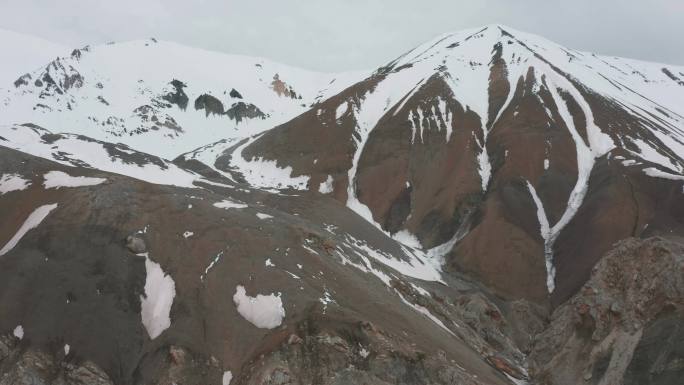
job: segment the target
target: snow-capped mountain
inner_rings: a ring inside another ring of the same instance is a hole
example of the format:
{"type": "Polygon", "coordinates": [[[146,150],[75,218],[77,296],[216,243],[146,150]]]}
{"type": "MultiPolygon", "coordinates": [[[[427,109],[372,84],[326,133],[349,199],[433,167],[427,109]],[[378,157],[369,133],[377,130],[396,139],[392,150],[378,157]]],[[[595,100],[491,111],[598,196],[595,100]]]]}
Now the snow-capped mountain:
{"type": "Polygon", "coordinates": [[[684,338],[684,258],[684,68],[579,52],[499,24],[440,36],[367,73],[319,74],[259,59],[199,50],[153,39],[82,48],[17,78],[0,96],[0,385],[42,382],[70,385],[203,383],[242,384],[516,384],[673,384],[684,376],[680,343],[684,338]]]}
{"type": "Polygon", "coordinates": [[[36,37],[2,29],[0,27],[0,52],[2,52],[2,60],[0,60],[0,88],[10,87],[17,78],[28,71],[32,71],[37,70],[42,67],[47,63],[61,56],[67,55],[70,51],[67,47],[36,37]]]}
{"type": "Polygon", "coordinates": [[[17,76],[13,84],[0,91],[0,124],[32,123],[49,128],[54,131],[80,134],[101,140],[124,143],[138,150],[171,159],[180,154],[214,141],[231,137],[252,135],[284,122],[305,111],[315,102],[337,92],[359,77],[358,73],[328,74],[306,71],[259,58],[230,55],[193,48],[153,39],[75,49],[69,56],[56,58],[41,69],[17,76]]]}
{"type": "MultiPolygon", "coordinates": [[[[492,25],[479,29],[447,34],[414,49],[376,70],[373,74],[285,124],[235,145],[221,142],[184,156],[213,164],[219,171],[239,170],[247,182],[265,188],[291,187],[328,193],[406,245],[448,253],[447,263],[471,271],[508,294],[543,297],[548,293],[563,300],[575,290],[594,263],[621,235],[612,234],[601,242],[592,242],[582,254],[587,261],[580,274],[568,273],[558,278],[558,271],[577,268],[581,263],[565,266],[564,258],[575,262],[577,249],[565,254],[565,242],[576,243],[579,239],[565,240],[600,184],[595,180],[605,167],[618,167],[613,173],[634,173],[635,178],[661,178],[678,183],[684,178],[684,89],[684,68],[597,55],[568,49],[547,40],[500,25],[492,25]],[[518,250],[505,273],[520,279],[501,281],[500,254],[518,250]],[[529,276],[544,275],[544,288],[530,286],[529,276]],[[502,209],[514,212],[516,216],[501,223],[502,209]],[[493,242],[503,232],[516,235],[493,242]],[[538,262],[541,255],[546,267],[540,271],[538,262]],[[505,195],[515,190],[514,198],[505,195]]],[[[644,218],[635,213],[641,226],[644,218]]]]}

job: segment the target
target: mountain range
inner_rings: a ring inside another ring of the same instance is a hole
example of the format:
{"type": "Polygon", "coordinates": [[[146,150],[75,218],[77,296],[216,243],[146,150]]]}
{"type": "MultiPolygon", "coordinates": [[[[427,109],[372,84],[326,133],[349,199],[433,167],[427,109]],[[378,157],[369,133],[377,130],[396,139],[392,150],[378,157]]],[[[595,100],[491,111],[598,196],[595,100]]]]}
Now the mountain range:
{"type": "MultiPolygon", "coordinates": [[[[506,26],[492,25],[444,34],[372,70],[334,74],[309,71],[258,58],[212,52],[154,39],[68,49],[30,43],[31,38],[0,31],[3,50],[28,51],[31,64],[0,86],[0,247],[0,385],[9,384],[634,384],[676,384],[684,375],[684,131],[684,67],[606,56],[574,50],[506,26]]],[[[14,62],[7,62],[1,73],[16,72],[14,62]]]]}

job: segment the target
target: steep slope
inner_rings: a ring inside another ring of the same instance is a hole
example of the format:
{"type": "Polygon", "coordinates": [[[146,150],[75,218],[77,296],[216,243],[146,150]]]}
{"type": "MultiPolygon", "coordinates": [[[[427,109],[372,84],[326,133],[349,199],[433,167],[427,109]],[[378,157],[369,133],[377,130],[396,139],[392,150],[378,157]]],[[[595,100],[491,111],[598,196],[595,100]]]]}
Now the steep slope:
{"type": "Polygon", "coordinates": [[[358,76],[354,73],[335,75],[306,71],[258,58],[230,55],[186,47],[173,43],[149,39],[142,41],[110,44],[73,50],[70,56],[57,58],[40,70],[26,73],[0,91],[0,124],[14,124],[31,123],[50,128],[54,131],[86,135],[96,139],[123,143],[139,150],[169,159],[202,145],[222,139],[255,134],[290,119],[306,110],[315,101],[337,92],[358,76]]]}
{"type": "Polygon", "coordinates": [[[0,62],[0,88],[5,88],[10,87],[17,78],[28,71],[32,71],[37,69],[60,56],[68,54],[69,50],[67,47],[39,38],[7,30],[0,29],[0,52],[2,52],[2,59],[0,62]]]}
{"type": "Polygon", "coordinates": [[[409,245],[423,249],[437,258],[444,257],[451,270],[467,270],[504,295],[544,301],[549,295],[555,304],[567,299],[588,277],[591,266],[618,240],[639,234],[647,222],[669,223],[656,231],[681,231],[681,195],[671,195],[681,189],[684,167],[684,111],[679,101],[684,99],[683,68],[601,56],[567,49],[545,39],[495,25],[476,30],[447,34],[414,49],[374,72],[370,77],[321,102],[302,115],[263,134],[237,144],[223,142],[183,156],[203,160],[219,170],[239,170],[250,184],[265,188],[285,186],[329,193],[372,223],[409,245]]]}
{"type": "Polygon", "coordinates": [[[228,383],[259,384],[291,381],[326,384],[381,383],[442,384],[505,384],[527,378],[524,357],[510,336],[517,327],[505,317],[512,305],[501,303],[466,278],[444,275],[420,256],[396,243],[339,203],[320,194],[271,194],[241,186],[202,185],[192,188],[146,183],[135,179],[78,166],[70,167],[0,146],[0,215],[0,310],[0,383],[133,384],[206,383],[228,383]]]}

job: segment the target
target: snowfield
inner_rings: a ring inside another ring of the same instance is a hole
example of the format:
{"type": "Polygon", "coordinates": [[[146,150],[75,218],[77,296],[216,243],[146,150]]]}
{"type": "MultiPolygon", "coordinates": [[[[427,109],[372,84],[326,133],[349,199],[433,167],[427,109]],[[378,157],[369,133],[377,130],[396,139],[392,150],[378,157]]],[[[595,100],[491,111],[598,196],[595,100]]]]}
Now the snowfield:
{"type": "Polygon", "coordinates": [[[234,302],[240,315],[255,326],[259,328],[272,329],[281,325],[282,321],[285,316],[285,310],[284,310],[280,294],[276,295],[275,294],[265,295],[259,294],[255,297],[248,296],[244,287],[239,284],[233,297],[234,302]]]}

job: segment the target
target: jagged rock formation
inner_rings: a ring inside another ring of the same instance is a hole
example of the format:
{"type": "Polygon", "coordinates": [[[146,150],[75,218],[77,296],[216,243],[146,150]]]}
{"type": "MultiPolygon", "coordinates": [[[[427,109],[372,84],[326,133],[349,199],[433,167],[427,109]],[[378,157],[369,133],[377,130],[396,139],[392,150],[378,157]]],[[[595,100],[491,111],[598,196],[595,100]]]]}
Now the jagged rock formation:
{"type": "Polygon", "coordinates": [[[573,298],[554,311],[548,328],[538,336],[530,360],[535,365],[536,377],[540,384],[584,383],[599,384],[673,384],[684,376],[681,326],[684,313],[684,251],[680,239],[672,240],[649,238],[645,240],[629,239],[621,242],[594,267],[591,278],[573,298]]]}

